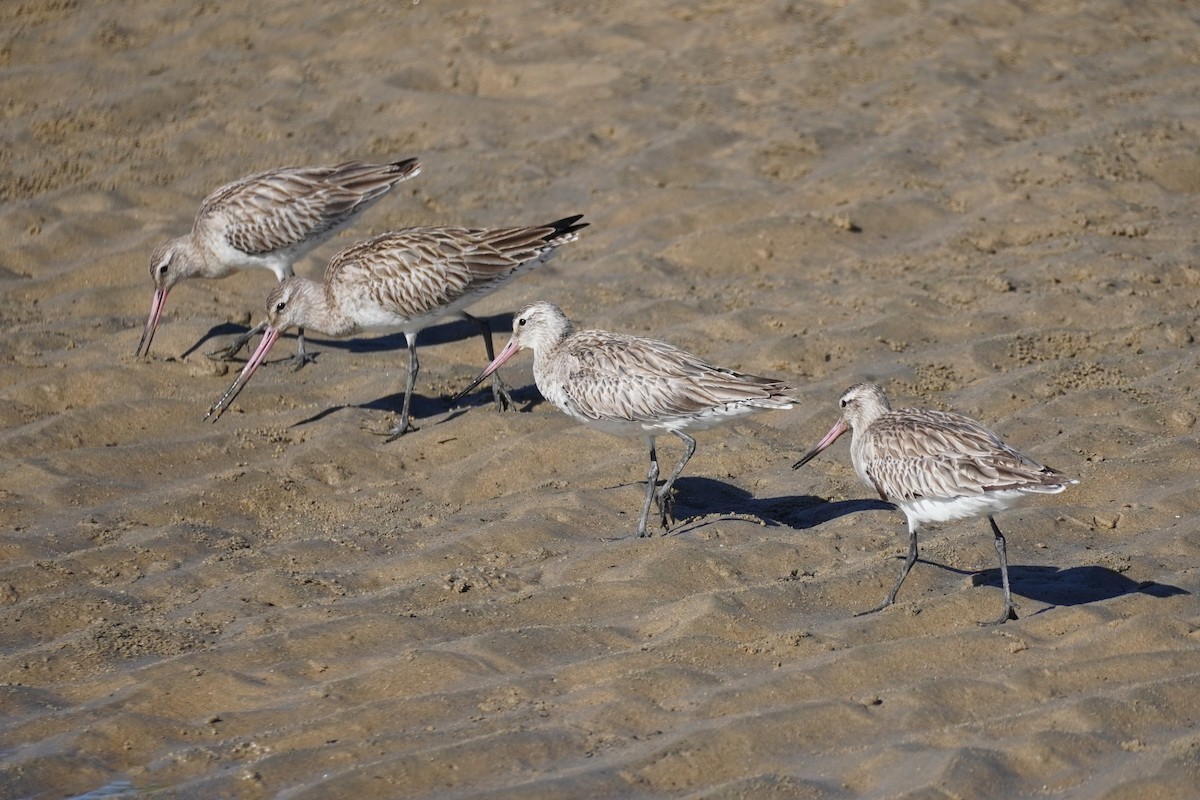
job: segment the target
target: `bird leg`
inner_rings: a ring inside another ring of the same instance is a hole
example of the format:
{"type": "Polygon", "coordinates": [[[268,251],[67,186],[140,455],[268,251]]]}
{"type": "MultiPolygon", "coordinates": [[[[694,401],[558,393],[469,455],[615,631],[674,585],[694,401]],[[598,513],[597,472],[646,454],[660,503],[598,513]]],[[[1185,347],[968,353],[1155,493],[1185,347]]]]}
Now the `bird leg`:
{"type": "Polygon", "coordinates": [[[650,464],[647,476],[647,491],[644,506],[638,524],[637,537],[647,537],[647,523],[651,505],[655,498],[655,492],[659,471],[659,467],[655,447],[655,438],[651,436],[647,438],[649,449],[650,464]]]}
{"type": "Polygon", "coordinates": [[[917,535],[916,527],[910,520],[909,525],[909,545],[908,552],[897,579],[891,590],[881,604],[873,608],[855,614],[855,616],[861,616],[877,612],[893,604],[899,589],[911,570],[918,556],[917,535]]]}
{"type": "Polygon", "coordinates": [[[206,356],[212,359],[225,361],[230,360],[254,337],[263,333],[268,323],[266,318],[256,326],[244,333],[240,335],[231,343],[225,347],[206,353],[206,356]]]}
{"type": "Polygon", "coordinates": [[[307,353],[305,346],[304,329],[299,327],[297,338],[297,353],[288,360],[292,363],[292,371],[298,371],[308,363],[315,362],[316,357],[307,353]]]}
{"type": "MultiPolygon", "coordinates": [[[[492,390],[496,409],[501,412],[509,410],[514,406],[509,387],[504,384],[498,372],[492,374],[492,390]]],[[[495,360],[494,348],[491,329],[487,321],[463,312],[460,312],[465,319],[475,325],[483,339],[489,363],[495,360]]]]}
{"type": "Polygon", "coordinates": [[[406,334],[409,354],[409,365],[406,388],[403,402],[400,422],[386,432],[388,437],[385,441],[390,442],[409,432],[414,432],[418,430],[410,421],[410,406],[417,375],[419,371],[419,363],[416,351],[416,334],[406,334]]]}
{"type": "Polygon", "coordinates": [[[670,524],[675,521],[673,512],[674,504],[673,485],[694,453],[696,446],[696,440],[689,435],[680,431],[673,432],[682,439],[685,445],[685,451],[671,474],[655,497],[656,502],[660,515],[660,522],[665,534],[670,524]]]}
{"type": "MultiPolygon", "coordinates": [[[[269,322],[265,319],[256,326],[239,336],[227,346],[204,354],[211,359],[225,361],[231,360],[253,337],[264,332],[269,322]]],[[[290,360],[293,365],[293,371],[300,370],[305,364],[315,362],[315,356],[306,353],[303,328],[298,330],[298,342],[297,353],[290,360]]]]}
{"type": "Polygon", "coordinates": [[[1004,608],[1002,613],[996,620],[989,622],[980,622],[979,625],[988,627],[1002,624],[1009,620],[1014,620],[1018,619],[1012,600],[1007,565],[1006,540],[996,523],[993,516],[989,514],[988,519],[994,535],[995,548],[999,557],[1001,575],[1004,598],[1004,608]]]}

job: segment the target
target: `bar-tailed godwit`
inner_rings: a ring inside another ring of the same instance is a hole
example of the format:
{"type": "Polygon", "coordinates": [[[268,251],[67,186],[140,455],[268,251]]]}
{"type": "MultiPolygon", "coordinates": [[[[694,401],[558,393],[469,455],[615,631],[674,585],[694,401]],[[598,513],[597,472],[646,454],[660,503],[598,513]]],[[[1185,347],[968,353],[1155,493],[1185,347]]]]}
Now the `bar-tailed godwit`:
{"type": "MultiPolygon", "coordinates": [[[[420,164],[412,158],[388,164],[349,162],[334,166],[290,167],[256,173],[216,189],[203,200],[190,233],[160,244],[151,255],[149,270],[155,288],[151,309],[135,354],[138,358],[147,355],[170,289],[180,282],[192,278],[222,278],[247,268],[269,269],[280,282],[293,274],[293,263],[336,233],[387,193],[395,184],[419,174],[420,164]]],[[[213,355],[229,358],[265,326],[261,324],[213,355]]],[[[297,369],[308,360],[301,331],[295,363],[297,369]]]]}
{"type": "MultiPolygon", "coordinates": [[[[347,247],[329,261],[322,284],[298,276],[285,279],[267,299],[267,327],[262,339],[237,379],[204,417],[219,418],[257,369],[281,333],[292,326],[308,327],[334,337],[350,336],[367,329],[400,329],[407,339],[409,365],[401,419],[388,433],[388,442],[415,428],[410,424],[410,405],[419,365],[416,353],[416,334],[440,318],[458,316],[473,322],[483,335],[489,359],[493,353],[491,334],[487,324],[462,310],[516,276],[548,260],[561,245],[575,240],[584,224],[577,215],[539,226],[494,229],[414,228],[387,233],[347,247]]],[[[492,384],[497,407],[505,408],[512,402],[499,380],[492,384]]]]}
{"type": "Polygon", "coordinates": [[[687,431],[708,428],[737,416],[769,409],[788,409],[797,401],[790,386],[782,381],[748,375],[712,365],[669,344],[655,340],[598,330],[576,331],[560,308],[548,302],[536,302],[516,312],[512,337],[504,349],[456,399],[461,398],[521,350],[528,348],[534,352],[533,374],[539,391],[547,400],[576,421],[611,434],[646,437],[650,463],[645,500],[636,535],[646,536],[651,503],[656,503],[664,532],[673,518],[672,486],[695,450],[696,441],[687,431]],[[685,452],[660,490],[655,492],[659,469],[655,446],[656,435],[671,432],[684,441],[685,452]]]}
{"type": "Polygon", "coordinates": [[[882,604],[861,614],[874,613],[894,603],[897,592],[917,559],[917,532],[921,523],[959,520],[987,514],[1000,564],[1004,607],[1000,618],[980,625],[998,625],[1017,617],[1010,592],[1005,539],[993,516],[1029,494],[1055,494],[1077,481],[1014,450],[976,420],[956,413],[908,408],[893,410],[883,390],[875,384],[857,384],[842,394],[840,419],[816,446],[792,466],[799,469],[848,430],[852,431],[851,459],[859,478],[876,489],[882,499],[896,504],[906,515],[909,532],[909,549],[898,578],[882,604]]]}

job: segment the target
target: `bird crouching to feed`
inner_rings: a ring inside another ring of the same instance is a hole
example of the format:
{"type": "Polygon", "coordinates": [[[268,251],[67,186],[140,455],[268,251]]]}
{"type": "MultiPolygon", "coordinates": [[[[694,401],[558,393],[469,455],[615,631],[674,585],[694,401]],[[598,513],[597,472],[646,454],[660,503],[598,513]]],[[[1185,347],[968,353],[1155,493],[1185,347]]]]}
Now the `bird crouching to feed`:
{"type": "MultiPolygon", "coordinates": [[[[304,255],[333,236],[400,182],[418,175],[422,167],[415,157],[388,164],[349,162],[333,166],[289,167],[256,173],[220,187],[204,198],[190,233],[160,244],[151,255],[149,270],[155,288],[150,313],[135,352],[137,359],[147,355],[171,288],[183,281],[194,278],[221,279],[243,269],[257,268],[270,270],[280,282],[294,274],[293,265],[304,255]]],[[[208,355],[228,359],[266,326],[263,322],[225,348],[208,355]]],[[[294,364],[297,369],[308,361],[301,330],[294,364]]]]}
{"type": "MultiPolygon", "coordinates": [[[[578,239],[578,231],[587,226],[578,214],[543,225],[495,229],[435,228],[412,228],[384,234],[348,247],[332,258],[320,283],[300,277],[287,278],[267,299],[267,326],[263,338],[238,377],[204,417],[218,419],[242,390],[282,332],[293,326],[307,327],[335,337],[346,337],[368,329],[398,329],[405,334],[409,358],[406,384],[400,422],[387,432],[388,442],[416,428],[410,422],[411,399],[419,367],[416,351],[417,333],[442,318],[458,316],[471,322],[481,331],[489,359],[494,354],[491,333],[485,321],[465,313],[465,308],[519,275],[550,259],[561,245],[578,239]]],[[[497,408],[507,408],[512,400],[498,377],[492,387],[497,408]]]]}

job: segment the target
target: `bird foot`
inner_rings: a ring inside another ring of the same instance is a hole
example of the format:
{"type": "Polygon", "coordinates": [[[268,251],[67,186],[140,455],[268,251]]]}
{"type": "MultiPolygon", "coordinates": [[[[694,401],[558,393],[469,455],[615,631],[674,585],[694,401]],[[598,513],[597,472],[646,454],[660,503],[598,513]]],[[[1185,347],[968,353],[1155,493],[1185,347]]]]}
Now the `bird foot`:
{"type": "Polygon", "coordinates": [[[405,426],[397,426],[392,428],[386,432],[387,438],[385,438],[385,443],[389,443],[399,438],[407,433],[415,432],[420,430],[413,425],[409,424],[405,426]]]}
{"type": "Polygon", "coordinates": [[[1018,616],[1015,611],[1014,607],[1010,604],[1006,605],[1003,614],[995,620],[986,622],[977,622],[977,625],[984,627],[991,627],[1000,625],[1010,620],[1017,620],[1018,616]]]}
{"type": "Polygon", "coordinates": [[[645,514],[639,520],[636,530],[632,536],[625,536],[613,537],[613,540],[632,538],[648,538],[652,535],[647,531],[648,523],[648,507],[645,514]]]}
{"type": "Polygon", "coordinates": [[[859,617],[877,613],[888,607],[894,603],[894,601],[889,599],[875,607],[862,611],[853,613],[853,617],[859,617]]]}
{"type": "Polygon", "coordinates": [[[306,364],[315,363],[318,354],[311,354],[301,351],[292,356],[288,361],[293,372],[298,371],[303,368],[306,364]]]}
{"type": "Polygon", "coordinates": [[[249,341],[251,337],[247,336],[240,336],[227,346],[205,353],[208,358],[219,361],[230,361],[249,341]]]}
{"type": "Polygon", "coordinates": [[[660,523],[663,529],[664,534],[669,530],[671,525],[677,521],[674,514],[675,500],[673,488],[670,492],[664,493],[660,491],[655,496],[655,500],[660,516],[660,523]]]}
{"type": "Polygon", "coordinates": [[[650,534],[644,531],[640,530],[631,534],[615,536],[607,536],[601,537],[601,541],[609,542],[624,541],[629,539],[650,538],[650,534]]]}
{"type": "Polygon", "coordinates": [[[492,387],[493,398],[497,412],[506,412],[514,409],[515,405],[509,388],[501,382],[495,382],[492,387]]]}
{"type": "Polygon", "coordinates": [[[407,433],[415,432],[419,430],[416,426],[412,425],[410,421],[405,420],[400,424],[385,430],[380,430],[366,425],[362,426],[362,429],[374,435],[386,437],[385,443],[392,442],[407,433]]]}

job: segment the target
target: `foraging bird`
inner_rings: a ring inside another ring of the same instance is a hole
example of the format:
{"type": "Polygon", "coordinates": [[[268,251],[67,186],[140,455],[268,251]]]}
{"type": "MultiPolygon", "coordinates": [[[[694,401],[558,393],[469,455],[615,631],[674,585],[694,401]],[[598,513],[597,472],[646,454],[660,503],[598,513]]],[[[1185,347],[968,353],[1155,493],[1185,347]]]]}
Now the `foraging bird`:
{"type": "MultiPolygon", "coordinates": [[[[384,234],[348,247],[330,259],[322,284],[300,277],[288,277],[267,298],[267,331],[239,376],[207,414],[218,419],[245,385],[282,332],[293,326],[308,327],[334,337],[350,336],[367,329],[400,329],[407,339],[409,366],[400,422],[387,432],[389,442],[416,428],[410,424],[410,406],[419,364],[416,353],[417,333],[442,318],[456,315],[473,323],[483,335],[488,357],[493,357],[492,335],[485,321],[467,314],[463,309],[523,273],[548,260],[561,245],[578,239],[578,231],[588,225],[577,215],[539,226],[494,229],[412,228],[384,234]]],[[[502,410],[512,403],[507,390],[498,379],[492,384],[496,403],[502,410]]]]}
{"type": "MultiPolygon", "coordinates": [[[[271,270],[280,282],[293,275],[293,266],[302,256],[331,237],[383,196],[398,183],[416,176],[422,168],[415,157],[388,164],[349,162],[333,166],[279,168],[254,174],[216,189],[203,200],[190,233],[160,244],[152,253],[149,269],[155,288],[151,309],[134,357],[147,355],[169,292],[178,282],[192,278],[224,278],[242,269],[259,268],[271,270]]],[[[230,346],[209,355],[229,358],[265,326],[261,324],[235,340],[230,346]]],[[[308,361],[301,330],[294,362],[297,369],[308,361]]]]}
{"type": "Polygon", "coordinates": [[[1056,494],[1077,481],[1016,451],[976,420],[956,413],[908,408],[893,410],[882,388],[874,384],[856,384],[841,395],[841,418],[816,446],[792,466],[795,470],[804,465],[848,430],[852,431],[851,460],[861,480],[874,487],[882,499],[896,504],[906,515],[909,532],[909,551],[896,582],[882,604],[861,614],[873,613],[893,604],[898,590],[917,559],[917,532],[921,523],[959,520],[987,514],[1000,564],[1004,607],[1000,618],[980,625],[997,625],[1017,617],[1011,595],[1007,565],[1006,541],[993,516],[1029,494],[1056,494]]]}
{"type": "Polygon", "coordinates": [[[673,519],[672,487],[695,450],[696,440],[686,432],[708,428],[737,416],[769,409],[786,409],[798,402],[786,382],[744,374],[712,365],[669,344],[655,340],[598,330],[577,331],[559,307],[548,302],[536,302],[516,312],[511,339],[503,350],[455,400],[464,396],[522,349],[534,350],[534,380],[543,397],[576,421],[612,434],[644,436],[648,444],[650,464],[645,501],[636,534],[645,537],[651,503],[656,503],[664,533],[673,519]],[[656,435],[671,432],[683,440],[686,450],[660,491],[655,492],[659,469],[655,446],[656,435]]]}

